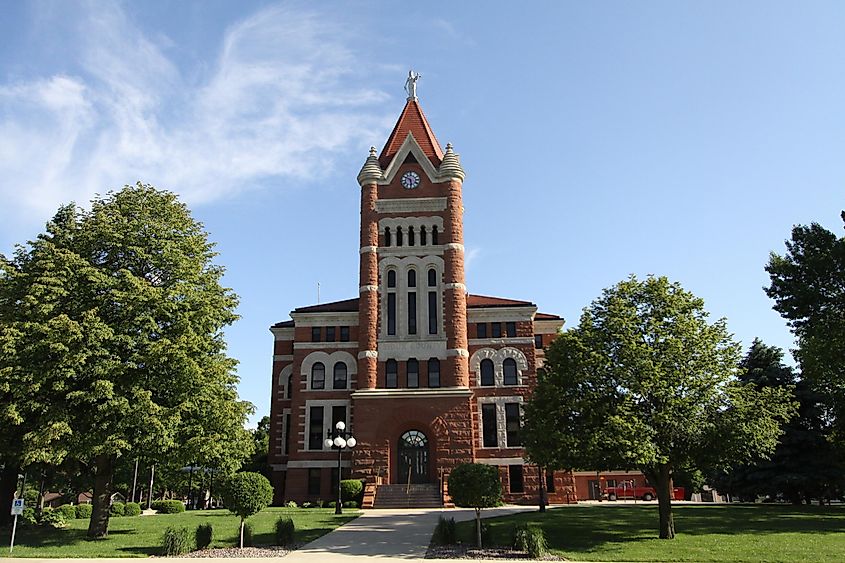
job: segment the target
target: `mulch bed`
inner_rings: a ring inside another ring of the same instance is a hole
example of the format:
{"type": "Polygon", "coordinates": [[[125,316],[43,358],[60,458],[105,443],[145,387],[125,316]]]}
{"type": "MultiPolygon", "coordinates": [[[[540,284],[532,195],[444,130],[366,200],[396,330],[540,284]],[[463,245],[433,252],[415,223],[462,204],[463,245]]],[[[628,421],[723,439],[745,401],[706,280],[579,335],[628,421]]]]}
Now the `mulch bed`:
{"type": "Polygon", "coordinates": [[[273,546],[234,548],[224,548],[206,549],[194,551],[181,556],[185,558],[253,558],[276,557],[282,557],[291,551],[301,546],[297,545],[287,547],[273,546]]]}
{"type": "MultiPolygon", "coordinates": [[[[472,546],[462,544],[454,545],[435,545],[431,544],[426,553],[425,559],[486,559],[509,560],[532,560],[527,553],[515,550],[509,547],[492,547],[480,549],[472,546]]],[[[550,554],[538,560],[547,561],[564,561],[566,559],[550,554]]]]}

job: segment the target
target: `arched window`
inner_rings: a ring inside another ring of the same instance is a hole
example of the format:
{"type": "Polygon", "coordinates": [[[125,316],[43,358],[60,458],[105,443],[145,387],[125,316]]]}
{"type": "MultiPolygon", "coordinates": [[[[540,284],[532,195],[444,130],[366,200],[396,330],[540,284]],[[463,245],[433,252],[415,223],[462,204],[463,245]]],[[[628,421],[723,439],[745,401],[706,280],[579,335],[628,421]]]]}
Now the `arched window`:
{"type": "Polygon", "coordinates": [[[343,362],[338,362],[334,365],[333,372],[333,389],[347,389],[347,365],[343,362]]]}
{"type": "Polygon", "coordinates": [[[414,358],[410,358],[407,362],[407,388],[415,388],[419,387],[419,365],[418,361],[414,358]]]}
{"type": "Polygon", "coordinates": [[[396,232],[396,246],[400,247],[403,246],[403,232],[401,227],[397,227],[396,232]]]}
{"type": "Polygon", "coordinates": [[[413,335],[417,333],[417,294],[415,290],[416,286],[416,270],[410,268],[407,273],[407,286],[409,289],[407,293],[408,334],[413,335]]]}
{"type": "Polygon", "coordinates": [[[518,385],[517,369],[516,361],[512,358],[506,358],[503,362],[503,383],[506,385],[518,385]]]}
{"type": "Polygon", "coordinates": [[[387,335],[396,335],[396,270],[389,270],[387,274],[387,285],[388,289],[387,294],[387,335]]]}
{"type": "Polygon", "coordinates": [[[387,247],[391,246],[391,231],[389,227],[385,227],[384,240],[384,246],[387,247]]]}
{"type": "Polygon", "coordinates": [[[438,230],[437,226],[433,226],[432,229],[432,244],[435,245],[439,244],[438,239],[438,230]]]}
{"type": "Polygon", "coordinates": [[[413,226],[410,226],[408,230],[408,246],[414,246],[415,244],[415,232],[413,226]]]}
{"type": "Polygon", "coordinates": [[[437,274],[435,268],[430,268],[427,273],[428,281],[428,286],[431,287],[436,287],[437,283],[437,274]]]}
{"type": "Polygon", "coordinates": [[[494,377],[494,365],[491,359],[485,359],[480,362],[481,378],[481,386],[492,386],[495,384],[494,377]]]}
{"type": "Polygon", "coordinates": [[[428,359],[428,386],[433,388],[440,387],[440,364],[439,359],[435,358],[428,359]]]}
{"type": "Polygon", "coordinates": [[[409,269],[407,273],[407,279],[408,287],[416,287],[416,270],[413,269],[409,269]]]}
{"type": "Polygon", "coordinates": [[[292,396],[293,376],[293,375],[294,374],[292,374],[288,376],[286,392],[286,398],[291,400],[292,396]]]}
{"type": "Polygon", "coordinates": [[[427,243],[426,231],[426,227],[425,226],[421,226],[420,231],[420,245],[424,247],[427,243]]]}
{"type": "Polygon", "coordinates": [[[317,362],[312,366],[311,375],[311,389],[325,389],[325,367],[323,363],[317,362]]]}
{"type": "Polygon", "coordinates": [[[397,364],[396,360],[390,359],[386,361],[385,370],[385,388],[397,388],[397,364]]]}

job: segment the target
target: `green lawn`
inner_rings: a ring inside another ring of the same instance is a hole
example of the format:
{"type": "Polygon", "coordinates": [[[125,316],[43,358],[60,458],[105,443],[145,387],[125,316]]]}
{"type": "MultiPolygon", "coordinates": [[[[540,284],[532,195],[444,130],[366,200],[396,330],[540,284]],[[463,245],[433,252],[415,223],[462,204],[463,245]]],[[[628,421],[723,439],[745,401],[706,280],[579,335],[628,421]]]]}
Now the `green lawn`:
{"type": "MultiPolygon", "coordinates": [[[[207,522],[213,524],[214,538],[213,547],[231,547],[236,545],[239,519],[225,510],[209,510],[205,511],[192,511],[179,514],[111,518],[109,528],[109,538],[102,540],[86,540],[88,520],[72,520],[65,529],[54,529],[43,527],[24,527],[18,529],[14,557],[141,557],[160,554],[163,532],[168,526],[187,527],[193,532],[199,524],[207,522]]],[[[304,509],[268,508],[248,520],[253,526],[255,545],[271,545],[275,543],[274,528],[276,520],[283,515],[289,516],[295,521],[297,542],[308,542],[355,518],[361,513],[357,510],[345,509],[343,516],[334,516],[334,509],[304,509]]],[[[6,549],[0,549],[1,556],[8,557],[8,543],[6,549]]],[[[4,541],[8,542],[7,529],[3,530],[4,541]]]]}
{"type": "MultiPolygon", "coordinates": [[[[545,513],[533,512],[489,519],[491,544],[509,545],[514,525],[525,521],[543,527],[550,548],[553,552],[568,559],[588,561],[641,561],[800,562],[845,561],[845,507],[758,505],[677,505],[673,509],[677,537],[673,540],[657,540],[658,513],[656,505],[633,506],[607,503],[600,505],[578,505],[556,508],[545,513]]],[[[458,534],[462,542],[472,542],[474,521],[458,523],[458,534]]]]}

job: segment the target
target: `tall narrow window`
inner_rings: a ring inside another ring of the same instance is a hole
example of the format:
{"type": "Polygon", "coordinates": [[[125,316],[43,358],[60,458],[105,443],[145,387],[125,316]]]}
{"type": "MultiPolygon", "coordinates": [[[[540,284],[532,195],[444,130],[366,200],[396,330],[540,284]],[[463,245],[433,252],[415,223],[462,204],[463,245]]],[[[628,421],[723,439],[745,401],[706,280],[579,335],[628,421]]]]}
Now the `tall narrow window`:
{"type": "Polygon", "coordinates": [[[427,281],[428,287],[437,287],[437,274],[436,269],[432,268],[427,271],[427,281]]]}
{"type": "Polygon", "coordinates": [[[291,424],[292,418],[290,413],[285,415],[285,427],[284,434],[285,438],[284,443],[284,453],[286,456],[289,452],[289,450],[291,439],[290,433],[291,431],[291,424]]]}
{"type": "Polygon", "coordinates": [[[427,243],[427,237],[426,228],[427,227],[423,226],[420,229],[420,245],[424,247],[427,243]]]}
{"type": "Polygon", "coordinates": [[[385,388],[397,388],[397,364],[396,360],[391,359],[387,361],[385,367],[385,388]]]}
{"type": "Polygon", "coordinates": [[[494,365],[491,359],[485,359],[480,362],[481,380],[481,386],[492,386],[495,384],[494,377],[494,365]]]}
{"type": "Polygon", "coordinates": [[[338,362],[334,365],[333,372],[333,389],[347,389],[347,367],[346,363],[342,362],[338,362]]]}
{"type": "Polygon", "coordinates": [[[319,450],[323,449],[323,426],[324,406],[313,406],[310,408],[309,419],[309,445],[308,450],[319,450]]]}
{"type": "Polygon", "coordinates": [[[325,367],[323,363],[317,362],[312,366],[311,375],[311,389],[325,389],[325,367]]]}
{"type": "Polygon", "coordinates": [[[312,327],[312,334],[311,338],[312,342],[320,342],[321,340],[321,327],[312,327]]]}
{"type": "Polygon", "coordinates": [[[399,247],[403,246],[403,232],[401,227],[397,227],[396,232],[396,246],[399,247]]]}
{"type": "Polygon", "coordinates": [[[337,405],[332,407],[332,411],[331,428],[334,432],[337,422],[342,422],[346,423],[346,405],[337,405]]]}
{"type": "Polygon", "coordinates": [[[387,285],[388,289],[387,298],[387,335],[396,335],[396,295],[395,291],[389,291],[396,288],[396,270],[389,270],[387,276],[387,285]]]}
{"type": "Polygon", "coordinates": [[[340,341],[343,342],[348,342],[350,339],[350,327],[348,326],[341,326],[340,329],[340,341]]]}
{"type": "Polygon", "coordinates": [[[506,358],[503,362],[503,381],[504,385],[517,385],[518,381],[517,366],[515,360],[511,358],[506,358]]]}
{"type": "Polygon", "coordinates": [[[415,232],[413,226],[410,226],[408,230],[408,246],[414,246],[415,244],[415,232]]]}
{"type": "Polygon", "coordinates": [[[418,360],[414,358],[410,358],[407,362],[407,388],[419,388],[419,365],[418,360]]]}
{"type": "Polygon", "coordinates": [[[437,226],[433,226],[432,229],[432,245],[436,245],[439,244],[438,239],[438,230],[437,226]]]}
{"type": "Polygon", "coordinates": [[[487,338],[487,324],[485,323],[477,323],[476,327],[477,333],[477,338],[487,338]]]}
{"type": "Polygon", "coordinates": [[[501,338],[502,334],[501,329],[501,323],[491,323],[491,337],[494,338],[501,338]]]}
{"type": "Polygon", "coordinates": [[[326,342],[334,342],[336,337],[336,327],[331,326],[333,327],[326,327],[326,342]]]}
{"type": "Polygon", "coordinates": [[[413,335],[417,333],[417,301],[415,287],[416,289],[416,271],[412,269],[408,270],[407,279],[407,285],[409,289],[407,296],[408,314],[408,334],[413,335]]]}
{"type": "Polygon", "coordinates": [[[523,465],[508,465],[509,473],[509,488],[511,493],[524,493],[523,470],[523,465]]]}
{"type": "Polygon", "coordinates": [[[432,358],[428,360],[428,386],[432,388],[436,388],[440,387],[440,363],[438,358],[432,358]]]}
{"type": "Polygon", "coordinates": [[[516,337],[516,323],[514,322],[506,322],[506,336],[509,337],[516,337]]]}
{"type": "Polygon", "coordinates": [[[522,446],[520,433],[521,429],[520,414],[520,405],[517,403],[507,403],[505,406],[505,413],[506,431],[507,447],[518,447],[522,446]]]}
{"type": "Polygon", "coordinates": [[[433,335],[438,333],[437,304],[437,293],[431,290],[428,294],[428,332],[433,335]]]}
{"type": "Polygon", "coordinates": [[[483,447],[498,447],[498,439],[496,405],[491,403],[482,404],[482,419],[483,447]]]}
{"type": "Polygon", "coordinates": [[[535,335],[534,336],[534,345],[536,349],[543,349],[543,335],[541,334],[537,334],[535,335]]]}
{"type": "Polygon", "coordinates": [[[286,392],[286,398],[291,400],[292,396],[293,378],[293,374],[291,374],[288,378],[286,392]]]}
{"type": "Polygon", "coordinates": [[[385,227],[384,240],[384,246],[387,247],[391,246],[391,231],[389,227],[385,227]]]}

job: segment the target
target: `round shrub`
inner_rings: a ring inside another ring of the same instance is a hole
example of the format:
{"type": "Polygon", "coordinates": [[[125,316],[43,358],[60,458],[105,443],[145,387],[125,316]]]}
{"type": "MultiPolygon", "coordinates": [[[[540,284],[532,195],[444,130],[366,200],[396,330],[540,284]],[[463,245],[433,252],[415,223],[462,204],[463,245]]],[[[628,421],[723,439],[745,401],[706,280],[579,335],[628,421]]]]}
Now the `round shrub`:
{"type": "Polygon", "coordinates": [[[113,502],[109,509],[109,515],[115,517],[124,516],[125,510],[125,504],[122,502],[113,502]]]}
{"type": "Polygon", "coordinates": [[[163,538],[163,555],[168,556],[177,556],[187,553],[192,550],[192,543],[189,530],[184,527],[179,528],[171,527],[165,530],[163,538]]]}
{"type": "Polygon", "coordinates": [[[336,501],[330,501],[325,504],[325,508],[335,508],[336,506],[336,501]]]}
{"type": "Polygon", "coordinates": [[[65,526],[66,522],[62,513],[56,510],[45,508],[42,512],[40,520],[40,524],[47,525],[57,528],[61,528],[65,526]]]}
{"type": "Polygon", "coordinates": [[[247,518],[259,512],[272,502],[273,489],[266,477],[258,473],[252,472],[242,472],[232,476],[224,483],[222,496],[225,505],[229,511],[241,517],[241,548],[246,544],[246,530],[244,525],[247,518]]]}
{"type": "Polygon", "coordinates": [[[152,502],[151,507],[153,509],[160,514],[174,514],[184,512],[185,508],[184,504],[178,500],[157,500],[152,502]]]}
{"type": "Polygon", "coordinates": [[[298,508],[298,506],[296,502],[291,500],[284,504],[288,508],[298,508]]]}
{"type": "Polygon", "coordinates": [[[211,523],[206,522],[205,524],[201,524],[197,526],[195,534],[195,541],[197,549],[204,549],[211,545],[213,538],[213,528],[211,523]]]}
{"type": "Polygon", "coordinates": [[[36,514],[35,509],[29,506],[25,506],[21,515],[21,517],[24,523],[32,525],[37,524],[37,518],[36,514]]]}
{"type": "Polygon", "coordinates": [[[363,494],[363,481],[356,479],[348,479],[346,480],[341,480],[340,484],[341,488],[341,498],[344,503],[348,501],[360,501],[363,494]]]}
{"type": "Polygon", "coordinates": [[[76,507],[69,504],[59,506],[55,511],[60,512],[65,520],[72,520],[76,518],[76,507]]]}
{"type": "Polygon", "coordinates": [[[359,508],[359,502],[354,500],[350,501],[347,501],[342,503],[342,507],[345,508],[359,508]]]}
{"type": "Polygon", "coordinates": [[[93,511],[93,506],[90,504],[80,504],[75,506],[75,519],[90,519],[93,511]]]}
{"type": "Polygon", "coordinates": [[[293,544],[295,533],[295,525],[293,521],[290,517],[284,516],[278,519],[275,526],[276,540],[277,545],[286,546],[293,544]]]}
{"type": "Polygon", "coordinates": [[[124,508],[124,516],[131,517],[140,515],[142,511],[139,503],[131,502],[126,502],[124,508]]]}

